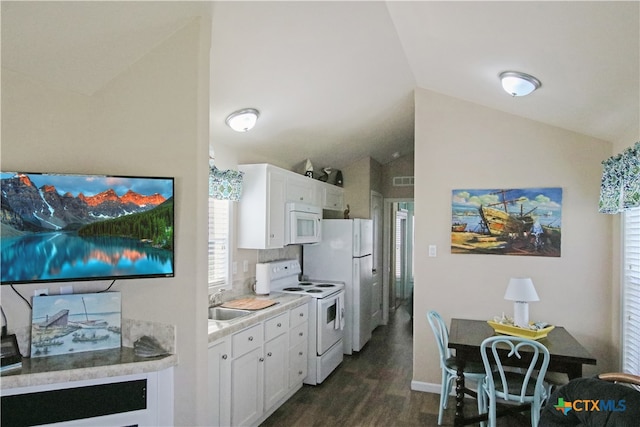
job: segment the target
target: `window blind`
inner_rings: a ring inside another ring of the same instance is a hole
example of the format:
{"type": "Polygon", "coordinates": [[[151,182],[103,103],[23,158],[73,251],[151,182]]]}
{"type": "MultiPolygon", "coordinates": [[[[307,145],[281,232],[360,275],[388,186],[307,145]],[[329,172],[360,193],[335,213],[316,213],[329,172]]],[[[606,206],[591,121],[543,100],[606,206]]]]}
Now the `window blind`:
{"type": "Polygon", "coordinates": [[[229,222],[230,214],[230,206],[231,202],[227,200],[219,200],[209,196],[209,227],[208,250],[208,281],[209,287],[227,285],[229,278],[229,254],[230,226],[229,222]]]}
{"type": "Polygon", "coordinates": [[[636,375],[640,375],[640,207],[624,211],[623,228],[623,295],[622,308],[623,312],[622,343],[622,371],[636,375]]]}

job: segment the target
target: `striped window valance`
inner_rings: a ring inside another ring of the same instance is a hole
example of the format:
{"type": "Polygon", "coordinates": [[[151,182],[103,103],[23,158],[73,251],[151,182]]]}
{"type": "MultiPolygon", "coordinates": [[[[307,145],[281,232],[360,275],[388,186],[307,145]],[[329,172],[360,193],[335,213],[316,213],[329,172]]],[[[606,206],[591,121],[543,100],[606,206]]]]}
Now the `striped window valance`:
{"type": "Polygon", "coordinates": [[[239,200],[242,192],[243,178],[244,173],[239,171],[229,170],[219,170],[216,166],[210,165],[209,178],[209,196],[219,200],[228,200],[235,201],[239,200]]]}
{"type": "Polygon", "coordinates": [[[599,206],[599,212],[604,213],[613,214],[617,213],[640,206],[640,142],[636,142],[635,145],[627,149],[623,153],[612,157],[602,162],[603,168],[599,206]]]}

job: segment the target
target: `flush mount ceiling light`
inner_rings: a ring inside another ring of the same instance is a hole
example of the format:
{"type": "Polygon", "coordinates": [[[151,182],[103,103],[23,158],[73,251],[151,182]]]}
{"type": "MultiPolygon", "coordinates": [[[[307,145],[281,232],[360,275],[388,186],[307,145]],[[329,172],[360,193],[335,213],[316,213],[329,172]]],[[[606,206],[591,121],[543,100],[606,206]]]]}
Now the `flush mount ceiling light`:
{"type": "Polygon", "coordinates": [[[505,71],[499,75],[503,87],[506,92],[513,96],[526,96],[541,86],[541,82],[536,78],[530,75],[524,73],[513,71],[505,71]]]}
{"type": "Polygon", "coordinates": [[[245,109],[239,110],[232,113],[226,118],[225,122],[229,127],[238,132],[245,132],[253,128],[255,125],[259,116],[259,111],[253,108],[247,108],[245,109]]]}

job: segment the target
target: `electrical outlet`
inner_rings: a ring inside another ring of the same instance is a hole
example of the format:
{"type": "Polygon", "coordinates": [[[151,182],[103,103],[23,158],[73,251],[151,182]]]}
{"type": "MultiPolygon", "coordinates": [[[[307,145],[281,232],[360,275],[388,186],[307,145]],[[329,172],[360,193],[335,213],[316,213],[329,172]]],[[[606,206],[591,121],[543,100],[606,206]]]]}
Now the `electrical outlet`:
{"type": "Polygon", "coordinates": [[[73,294],[73,286],[71,285],[67,285],[69,286],[61,286],[60,289],[60,293],[61,295],[66,294],[73,294]]]}
{"type": "Polygon", "coordinates": [[[428,250],[428,256],[431,257],[436,257],[437,255],[437,249],[436,245],[429,245],[428,250]]]}
{"type": "Polygon", "coordinates": [[[248,272],[249,268],[249,264],[247,260],[244,260],[243,263],[243,272],[248,272]]]}
{"type": "Polygon", "coordinates": [[[232,274],[235,275],[237,274],[237,262],[233,262],[232,265],[232,274]]]}
{"type": "Polygon", "coordinates": [[[34,296],[35,296],[49,295],[49,290],[46,288],[42,289],[39,289],[34,291],[34,296]]]}

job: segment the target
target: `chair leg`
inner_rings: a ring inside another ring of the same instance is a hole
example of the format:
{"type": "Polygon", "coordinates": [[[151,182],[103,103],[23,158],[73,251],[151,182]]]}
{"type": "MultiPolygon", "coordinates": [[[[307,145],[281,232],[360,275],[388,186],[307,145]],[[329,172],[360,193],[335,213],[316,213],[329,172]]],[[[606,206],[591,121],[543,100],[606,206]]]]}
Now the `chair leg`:
{"type": "Polygon", "coordinates": [[[442,378],[442,383],[441,387],[440,400],[438,420],[438,425],[442,425],[443,414],[445,409],[447,405],[448,393],[449,375],[443,369],[442,378]]]}
{"type": "MultiPolygon", "coordinates": [[[[477,384],[477,405],[479,414],[483,414],[487,412],[486,405],[486,398],[484,388],[484,380],[479,380],[477,384]]],[[[486,424],[483,420],[480,424],[480,427],[486,427],[486,424]]]]}
{"type": "Polygon", "coordinates": [[[488,423],[488,427],[496,427],[496,405],[495,400],[490,398],[488,398],[489,402],[489,410],[488,423]]]}

